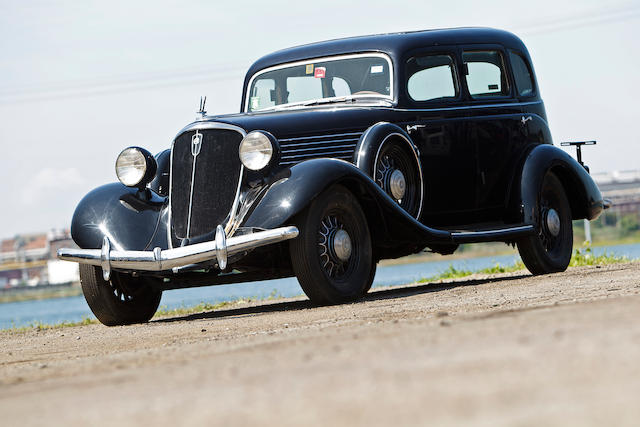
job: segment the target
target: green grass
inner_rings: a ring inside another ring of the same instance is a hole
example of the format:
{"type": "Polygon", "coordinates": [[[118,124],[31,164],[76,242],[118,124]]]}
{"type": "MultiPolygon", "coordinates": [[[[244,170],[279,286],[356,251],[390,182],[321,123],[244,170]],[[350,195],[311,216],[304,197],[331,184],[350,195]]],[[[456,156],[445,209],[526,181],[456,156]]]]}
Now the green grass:
{"type": "Polygon", "coordinates": [[[281,294],[279,294],[275,289],[266,297],[260,297],[240,298],[227,301],[224,301],[214,304],[202,302],[194,306],[186,307],[182,306],[177,308],[169,309],[166,306],[160,307],[154,316],[154,319],[163,317],[176,316],[183,316],[203,312],[212,311],[227,307],[247,304],[252,302],[256,302],[274,300],[283,298],[281,294]]]}
{"type": "MultiPolygon", "coordinates": [[[[491,267],[473,271],[469,270],[456,268],[451,264],[446,270],[439,274],[421,279],[416,283],[425,283],[466,277],[475,274],[494,274],[514,272],[527,269],[522,261],[518,261],[511,265],[502,265],[498,263],[491,267]]],[[[569,266],[574,267],[600,265],[606,265],[618,263],[629,262],[629,258],[625,256],[620,256],[604,253],[601,255],[594,255],[590,245],[586,244],[583,247],[575,250],[572,256],[569,266]]]]}

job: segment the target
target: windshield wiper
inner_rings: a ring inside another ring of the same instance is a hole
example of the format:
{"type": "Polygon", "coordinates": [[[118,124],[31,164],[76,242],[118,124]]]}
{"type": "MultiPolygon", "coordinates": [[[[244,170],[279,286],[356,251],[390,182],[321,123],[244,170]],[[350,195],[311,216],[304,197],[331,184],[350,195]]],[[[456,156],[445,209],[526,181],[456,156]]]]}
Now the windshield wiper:
{"type": "Polygon", "coordinates": [[[358,99],[351,96],[342,96],[344,97],[325,98],[306,101],[299,105],[305,106],[309,106],[327,104],[346,102],[356,102],[358,99]]]}
{"type": "Polygon", "coordinates": [[[377,96],[373,96],[369,95],[365,96],[352,96],[347,96],[330,98],[323,98],[286,104],[276,105],[256,111],[257,112],[288,109],[290,108],[312,106],[339,103],[355,103],[359,101],[365,101],[370,100],[383,101],[392,106],[392,101],[383,95],[377,96]]]}

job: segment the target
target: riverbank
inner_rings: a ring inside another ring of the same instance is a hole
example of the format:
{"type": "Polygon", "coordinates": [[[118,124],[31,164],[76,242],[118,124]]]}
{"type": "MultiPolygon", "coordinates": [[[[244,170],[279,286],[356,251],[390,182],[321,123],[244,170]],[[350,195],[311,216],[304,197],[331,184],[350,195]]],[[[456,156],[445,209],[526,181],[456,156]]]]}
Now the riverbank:
{"type": "MultiPolygon", "coordinates": [[[[214,303],[202,302],[188,306],[173,307],[161,306],[155,315],[154,320],[170,317],[190,315],[234,307],[241,307],[245,305],[277,300],[283,300],[284,297],[275,290],[265,297],[246,297],[232,298],[214,303]]],[[[489,267],[472,269],[460,267],[454,267],[452,263],[444,270],[436,274],[414,280],[409,285],[413,283],[443,283],[444,281],[471,277],[475,278],[490,275],[509,273],[529,274],[521,260],[510,264],[495,263],[489,267]]],[[[609,254],[594,254],[591,248],[587,247],[583,249],[574,251],[569,267],[596,266],[600,267],[609,265],[630,262],[629,257],[609,254]]],[[[32,322],[27,325],[12,325],[9,329],[18,332],[28,331],[34,329],[38,330],[57,329],[99,323],[93,316],[83,316],[81,320],[75,321],[68,320],[51,323],[39,321],[32,322]]],[[[392,286],[382,286],[377,288],[392,289],[399,286],[406,286],[407,284],[392,286]]],[[[291,296],[304,296],[300,294],[291,296]]]]}
{"type": "Polygon", "coordinates": [[[35,287],[19,287],[0,290],[0,303],[23,302],[21,301],[41,300],[55,298],[61,298],[82,295],[82,291],[79,283],[71,283],[73,284],[57,285],[46,285],[35,287]]]}
{"type": "MultiPolygon", "coordinates": [[[[498,242],[462,245],[454,254],[445,256],[428,252],[423,252],[396,259],[380,261],[377,268],[424,263],[449,263],[453,265],[462,260],[469,260],[486,257],[507,257],[512,256],[517,257],[517,249],[498,242]]],[[[34,288],[28,287],[21,287],[6,289],[0,289],[0,304],[8,303],[80,296],[82,292],[78,282],[73,284],[55,286],[47,285],[34,288]]],[[[590,246],[592,248],[601,248],[605,246],[616,246],[616,243],[628,245],[640,242],[634,235],[624,239],[619,239],[614,241],[600,242],[590,246]]],[[[576,241],[573,246],[583,251],[588,247],[581,242],[576,241]]]]}

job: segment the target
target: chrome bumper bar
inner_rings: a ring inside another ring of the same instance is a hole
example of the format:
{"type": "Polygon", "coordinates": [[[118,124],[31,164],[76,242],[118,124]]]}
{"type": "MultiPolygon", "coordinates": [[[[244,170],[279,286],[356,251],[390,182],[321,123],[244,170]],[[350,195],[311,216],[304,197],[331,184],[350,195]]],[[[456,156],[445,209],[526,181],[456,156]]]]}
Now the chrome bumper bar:
{"type": "Polygon", "coordinates": [[[263,246],[276,243],[297,237],[299,232],[296,226],[289,226],[232,237],[227,239],[223,226],[218,226],[215,240],[177,248],[162,250],[157,246],[153,251],[140,251],[112,250],[110,240],[105,235],[101,249],[75,249],[63,248],[58,250],[57,255],[59,259],[102,267],[104,279],[109,280],[112,268],[130,270],[155,271],[162,271],[210,260],[215,258],[221,270],[226,268],[227,257],[239,253],[263,246]]]}

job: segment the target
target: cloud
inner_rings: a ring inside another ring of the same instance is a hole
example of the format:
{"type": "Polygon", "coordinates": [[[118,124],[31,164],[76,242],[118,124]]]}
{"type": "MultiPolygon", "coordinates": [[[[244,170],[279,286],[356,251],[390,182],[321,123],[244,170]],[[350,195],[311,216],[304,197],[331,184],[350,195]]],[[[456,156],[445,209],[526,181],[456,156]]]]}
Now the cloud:
{"type": "Polygon", "coordinates": [[[65,192],[72,188],[76,187],[84,181],[78,169],[72,167],[70,168],[45,168],[38,171],[27,183],[21,194],[21,200],[23,204],[29,205],[33,205],[44,198],[48,198],[58,192],[65,192]]]}

